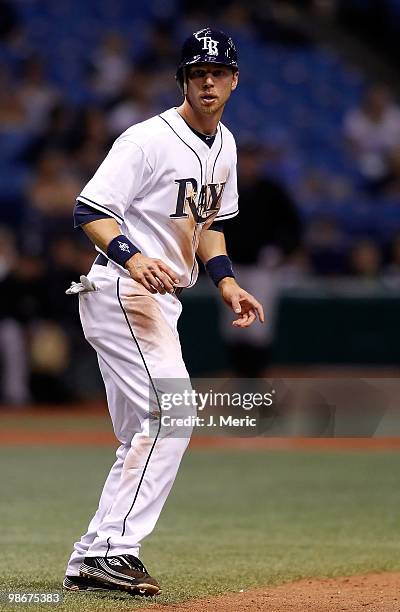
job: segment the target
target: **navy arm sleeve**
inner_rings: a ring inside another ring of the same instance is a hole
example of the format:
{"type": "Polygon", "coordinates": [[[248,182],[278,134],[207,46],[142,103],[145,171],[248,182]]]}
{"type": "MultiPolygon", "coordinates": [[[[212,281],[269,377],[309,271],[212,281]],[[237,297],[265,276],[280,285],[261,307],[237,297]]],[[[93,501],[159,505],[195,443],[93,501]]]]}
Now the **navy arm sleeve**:
{"type": "Polygon", "coordinates": [[[77,201],[74,210],[73,214],[74,222],[74,227],[76,228],[96,220],[104,218],[114,218],[105,213],[101,212],[90,207],[90,206],[79,201],[77,201]]]}

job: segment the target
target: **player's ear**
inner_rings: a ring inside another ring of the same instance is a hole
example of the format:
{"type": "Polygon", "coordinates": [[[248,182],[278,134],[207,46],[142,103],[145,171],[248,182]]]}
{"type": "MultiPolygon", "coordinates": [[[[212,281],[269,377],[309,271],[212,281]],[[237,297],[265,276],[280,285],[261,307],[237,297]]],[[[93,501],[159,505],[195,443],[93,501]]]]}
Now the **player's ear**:
{"type": "Polygon", "coordinates": [[[231,86],[231,90],[234,91],[236,88],[238,84],[239,75],[239,71],[238,70],[235,72],[233,72],[233,77],[231,86]]]}

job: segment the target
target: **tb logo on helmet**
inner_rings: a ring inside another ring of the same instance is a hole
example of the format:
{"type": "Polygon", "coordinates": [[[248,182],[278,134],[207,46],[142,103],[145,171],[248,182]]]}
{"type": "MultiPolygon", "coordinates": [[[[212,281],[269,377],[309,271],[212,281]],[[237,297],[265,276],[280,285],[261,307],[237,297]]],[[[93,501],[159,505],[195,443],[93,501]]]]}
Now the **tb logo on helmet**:
{"type": "Polygon", "coordinates": [[[219,41],[213,39],[209,36],[198,36],[199,33],[196,33],[195,36],[199,41],[203,41],[203,50],[206,50],[208,55],[212,55],[217,56],[218,54],[218,45],[219,41]]]}

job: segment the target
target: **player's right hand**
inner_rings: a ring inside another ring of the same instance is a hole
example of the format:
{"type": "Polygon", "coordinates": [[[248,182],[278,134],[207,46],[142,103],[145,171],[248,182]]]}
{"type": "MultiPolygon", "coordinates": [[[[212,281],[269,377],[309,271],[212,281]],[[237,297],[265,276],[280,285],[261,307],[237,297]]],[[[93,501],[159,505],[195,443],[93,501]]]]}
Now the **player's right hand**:
{"type": "Polygon", "coordinates": [[[158,293],[162,294],[169,293],[173,293],[179,281],[175,273],[163,261],[145,256],[141,253],[137,253],[127,261],[125,265],[132,279],[141,284],[152,294],[158,293]]]}

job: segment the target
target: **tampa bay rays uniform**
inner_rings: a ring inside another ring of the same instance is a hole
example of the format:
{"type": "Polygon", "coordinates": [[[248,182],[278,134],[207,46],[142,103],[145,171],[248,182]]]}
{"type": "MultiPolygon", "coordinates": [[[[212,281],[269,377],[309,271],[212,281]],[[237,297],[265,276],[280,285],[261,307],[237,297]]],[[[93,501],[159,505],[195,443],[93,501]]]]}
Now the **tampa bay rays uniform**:
{"type": "MultiPolygon", "coordinates": [[[[177,327],[182,305],[176,294],[152,294],[131,278],[126,270],[100,253],[88,276],[97,290],[79,293],[80,315],[85,336],[97,353],[115,433],[120,443],[114,464],[105,483],[98,507],[85,535],[76,543],[67,568],[68,576],[79,575],[79,568],[85,556],[116,556],[129,553],[138,556],[141,540],[153,530],[174,480],[190,436],[149,436],[149,388],[153,379],[189,379],[182,356],[177,327]]],[[[220,122],[211,147],[188,126],[176,109],[172,109],[131,127],[116,140],[108,155],[78,197],[79,202],[113,218],[119,223],[121,230],[145,256],[161,259],[176,273],[180,288],[190,287],[195,283],[198,271],[195,255],[200,235],[215,222],[233,217],[238,213],[235,141],[229,130],[220,122]]]]}

